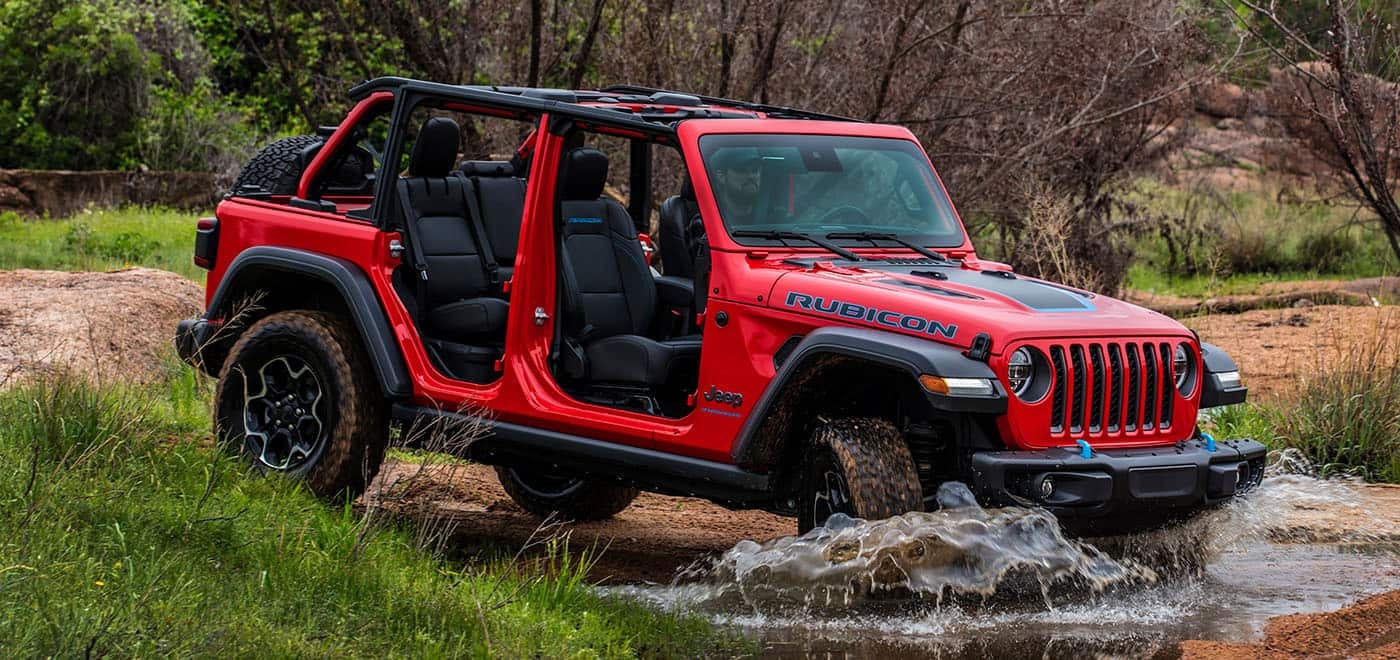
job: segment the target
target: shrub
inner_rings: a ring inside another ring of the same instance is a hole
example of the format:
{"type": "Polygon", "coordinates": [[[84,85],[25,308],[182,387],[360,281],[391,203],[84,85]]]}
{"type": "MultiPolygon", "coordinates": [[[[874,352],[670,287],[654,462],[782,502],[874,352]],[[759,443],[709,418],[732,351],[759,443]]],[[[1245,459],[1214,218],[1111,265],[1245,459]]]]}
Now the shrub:
{"type": "Polygon", "coordinates": [[[1302,377],[1296,403],[1278,412],[1279,432],[1285,445],[1299,448],[1316,464],[1333,471],[1355,471],[1368,479],[1400,483],[1400,341],[1390,334],[1388,324],[1382,324],[1370,339],[1338,343],[1334,350],[1333,361],[1302,377]]]}
{"type": "Polygon", "coordinates": [[[219,170],[222,165],[212,152],[232,151],[240,160],[253,141],[240,117],[225,110],[208,77],[209,59],[195,34],[189,13],[181,2],[148,3],[117,0],[0,0],[0,116],[0,166],[48,169],[127,169],[143,165],[155,169],[219,170]]]}
{"type": "Polygon", "coordinates": [[[1360,241],[1343,228],[1335,230],[1326,230],[1305,235],[1300,242],[1298,248],[1298,268],[1323,272],[1340,272],[1354,261],[1362,258],[1360,241]]]}

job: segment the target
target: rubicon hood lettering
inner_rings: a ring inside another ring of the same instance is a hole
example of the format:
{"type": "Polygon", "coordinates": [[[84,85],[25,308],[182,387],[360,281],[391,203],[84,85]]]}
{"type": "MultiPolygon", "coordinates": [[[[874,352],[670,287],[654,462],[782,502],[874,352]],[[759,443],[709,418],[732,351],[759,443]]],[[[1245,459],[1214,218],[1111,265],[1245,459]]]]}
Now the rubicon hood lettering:
{"type": "Polygon", "coordinates": [[[883,310],[854,303],[814,296],[794,291],[788,293],[785,302],[787,306],[853,320],[861,320],[886,326],[943,337],[949,340],[953,339],[958,329],[957,325],[947,325],[934,320],[889,310],[883,310]]]}

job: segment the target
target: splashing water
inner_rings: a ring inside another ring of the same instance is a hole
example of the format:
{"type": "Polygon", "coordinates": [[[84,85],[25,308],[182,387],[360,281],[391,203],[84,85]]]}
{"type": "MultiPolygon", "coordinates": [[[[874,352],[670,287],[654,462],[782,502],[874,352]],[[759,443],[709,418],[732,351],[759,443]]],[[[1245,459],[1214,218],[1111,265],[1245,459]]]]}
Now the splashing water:
{"type": "Polygon", "coordinates": [[[800,536],[764,542],[743,541],[719,557],[697,563],[681,572],[674,586],[681,601],[712,608],[741,603],[751,608],[847,608],[878,596],[930,597],[939,601],[946,594],[990,596],[1007,588],[1037,592],[1048,599],[1050,588],[1081,588],[1097,592],[1116,584],[1152,584],[1158,577],[1150,568],[1131,561],[1118,562],[1090,545],[1064,538],[1054,516],[1044,511],[1013,507],[989,510],[978,507],[970,491],[962,483],[948,482],[939,489],[940,511],[914,512],[878,521],[854,519],[838,514],[822,526],[800,536]]]}
{"type": "Polygon", "coordinates": [[[942,603],[947,596],[1013,600],[1031,597],[1053,611],[1052,595],[1067,595],[1070,601],[1111,591],[1141,590],[1173,576],[1199,576],[1222,552],[1284,535],[1288,514],[1298,508],[1336,509],[1359,506],[1348,482],[1318,478],[1302,455],[1291,450],[1278,453],[1267,470],[1264,483],[1249,495],[1177,525],[1147,533],[1108,539],[1074,540],[1064,537],[1054,516],[1045,510],[1014,507],[982,509],[964,484],[949,481],[938,489],[939,511],[910,513],[875,522],[838,515],[806,534],[763,542],[742,541],[718,557],[701,560],[681,571],[671,586],[663,588],[622,588],[617,591],[670,607],[732,612],[837,611],[858,609],[873,601],[906,600],[942,603]]]}

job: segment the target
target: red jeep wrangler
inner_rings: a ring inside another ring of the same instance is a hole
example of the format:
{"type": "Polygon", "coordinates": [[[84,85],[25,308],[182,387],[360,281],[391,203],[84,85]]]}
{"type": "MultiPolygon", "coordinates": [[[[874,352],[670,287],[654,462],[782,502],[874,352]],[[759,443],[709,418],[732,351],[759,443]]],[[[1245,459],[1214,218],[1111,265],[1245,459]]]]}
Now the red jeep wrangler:
{"type": "Polygon", "coordinates": [[[360,493],[379,467],[392,426],[481,419],[489,432],[461,453],[496,467],[507,492],[526,510],[588,520],[617,514],[643,489],[797,516],[800,531],[821,525],[834,511],[869,519],[935,507],[939,484],[961,480],[987,505],[1044,506],[1075,533],[1112,534],[1161,524],[1231,498],[1261,481],[1265,448],[1252,440],[1215,441],[1196,427],[1199,410],[1243,401],[1246,393],[1232,359],[1171,319],[1117,300],[1015,274],[1005,265],[979,259],[936,172],[909,130],[788,108],[636,87],[588,91],[451,85],[383,77],[350,90],[356,104],[340,126],[274,143],[255,156],[212,218],[200,219],[194,261],[209,270],[206,314],[180,323],[176,340],[183,358],[218,379],[215,431],[261,469],[302,478],[322,496],[360,493]],[[653,188],[668,185],[677,193],[660,204],[655,224],[661,272],[649,265],[653,188]],[[508,148],[493,156],[487,144],[504,135],[508,148]]]}

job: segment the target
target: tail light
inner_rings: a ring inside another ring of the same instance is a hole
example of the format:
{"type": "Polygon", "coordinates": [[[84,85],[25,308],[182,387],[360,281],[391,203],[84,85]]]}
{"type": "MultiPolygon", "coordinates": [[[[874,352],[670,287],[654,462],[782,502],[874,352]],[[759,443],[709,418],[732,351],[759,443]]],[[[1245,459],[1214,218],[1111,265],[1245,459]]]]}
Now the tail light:
{"type": "Polygon", "coordinates": [[[194,253],[194,262],[196,266],[209,270],[214,268],[217,251],[218,227],[218,218],[210,217],[198,219],[194,253]]]}

